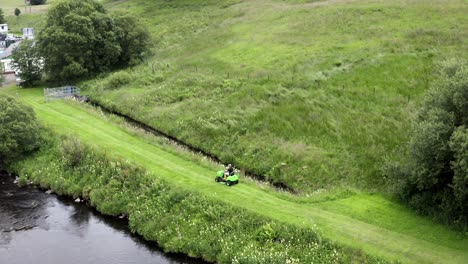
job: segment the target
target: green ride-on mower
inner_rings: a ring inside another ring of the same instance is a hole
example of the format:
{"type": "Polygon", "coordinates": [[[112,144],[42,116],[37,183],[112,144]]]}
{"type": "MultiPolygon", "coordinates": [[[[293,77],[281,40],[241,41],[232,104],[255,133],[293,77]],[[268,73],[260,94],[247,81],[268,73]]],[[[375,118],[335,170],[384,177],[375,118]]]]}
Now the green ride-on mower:
{"type": "Polygon", "coordinates": [[[227,176],[225,180],[224,178],[225,174],[225,171],[218,171],[216,176],[215,181],[220,183],[224,183],[228,186],[231,186],[237,184],[239,181],[239,172],[237,171],[235,171],[233,175],[227,176]]]}

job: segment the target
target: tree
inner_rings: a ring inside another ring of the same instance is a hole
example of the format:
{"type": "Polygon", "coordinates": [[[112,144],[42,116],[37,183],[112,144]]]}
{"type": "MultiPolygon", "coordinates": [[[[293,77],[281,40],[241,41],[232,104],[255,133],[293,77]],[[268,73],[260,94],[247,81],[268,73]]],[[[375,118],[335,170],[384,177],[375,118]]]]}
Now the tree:
{"type": "Polygon", "coordinates": [[[112,19],[106,13],[102,5],[92,0],[71,0],[67,1],[62,1],[49,10],[45,27],[39,34],[38,39],[41,51],[45,60],[45,70],[50,74],[52,78],[63,81],[67,81],[87,76],[94,72],[98,72],[106,70],[117,61],[120,51],[112,26],[112,19]]]}
{"type": "Polygon", "coordinates": [[[0,10],[0,24],[2,24],[6,23],[5,16],[4,18],[4,13],[1,7],[0,10]]]}
{"type": "Polygon", "coordinates": [[[12,53],[13,64],[13,68],[19,72],[19,76],[25,81],[25,86],[33,86],[34,82],[41,79],[43,71],[42,59],[40,57],[38,48],[32,40],[23,40],[20,44],[12,53]]]}
{"type": "Polygon", "coordinates": [[[15,8],[14,12],[15,16],[19,16],[21,13],[20,9],[16,8],[15,8]]]}
{"type": "Polygon", "coordinates": [[[38,149],[41,145],[40,128],[32,108],[21,104],[11,97],[0,97],[0,162],[7,162],[15,159],[22,155],[38,149]]]}
{"type": "Polygon", "coordinates": [[[116,13],[112,15],[115,25],[115,29],[117,40],[121,48],[122,52],[120,55],[118,64],[122,66],[128,65],[132,65],[136,64],[141,61],[145,57],[145,53],[148,49],[150,42],[150,36],[147,30],[140,24],[138,22],[136,18],[125,13],[116,13]]]}
{"type": "MultiPolygon", "coordinates": [[[[132,42],[126,38],[132,30],[129,26],[134,26],[141,31],[141,27],[137,27],[136,20],[134,24],[126,25],[120,22],[124,19],[119,16],[116,20],[106,12],[101,4],[93,0],[68,0],[61,1],[49,10],[45,27],[39,34],[38,39],[41,53],[44,57],[45,69],[52,79],[69,82],[76,79],[90,76],[118,66],[125,66],[141,57],[143,45],[139,45],[139,40],[132,42]],[[130,47],[125,45],[137,45],[130,47]]],[[[141,43],[148,43],[144,39],[141,43]]]]}
{"type": "Polygon", "coordinates": [[[449,63],[443,70],[441,74],[441,81],[427,95],[415,121],[412,135],[409,145],[407,162],[388,166],[386,172],[392,186],[399,196],[420,212],[434,216],[448,223],[453,224],[463,229],[467,229],[468,215],[468,68],[466,63],[449,63]]]}

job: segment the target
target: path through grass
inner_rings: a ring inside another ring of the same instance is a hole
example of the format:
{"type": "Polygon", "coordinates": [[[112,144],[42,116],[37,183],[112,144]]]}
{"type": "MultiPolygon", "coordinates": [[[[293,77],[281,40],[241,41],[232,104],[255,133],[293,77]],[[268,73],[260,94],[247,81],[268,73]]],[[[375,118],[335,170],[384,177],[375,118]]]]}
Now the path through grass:
{"type": "Polygon", "coordinates": [[[112,155],[125,158],[146,167],[172,183],[236,205],[266,216],[298,225],[309,226],[317,225],[323,236],[344,244],[362,249],[369,253],[409,263],[466,263],[468,259],[468,240],[440,225],[435,224],[425,218],[419,217],[409,210],[379,195],[360,193],[344,196],[344,198],[320,202],[316,202],[316,197],[295,198],[258,185],[254,182],[244,181],[231,189],[214,182],[214,174],[217,169],[216,165],[201,165],[188,158],[188,154],[167,150],[167,146],[163,147],[156,144],[127,130],[103,117],[96,112],[90,111],[79,104],[61,100],[45,105],[41,89],[26,89],[8,88],[0,90],[0,95],[6,93],[16,96],[34,108],[40,120],[60,134],[75,134],[85,141],[107,151],[112,155]]]}
{"type": "Polygon", "coordinates": [[[151,32],[154,54],[137,66],[121,70],[132,77],[125,85],[115,87],[120,74],[101,75],[97,78],[78,84],[88,96],[106,106],[217,156],[226,163],[231,162],[302,192],[309,192],[338,185],[350,185],[359,188],[380,189],[385,181],[379,171],[384,158],[399,154],[400,148],[408,139],[412,115],[423,93],[437,77],[438,65],[449,58],[467,58],[468,34],[468,7],[465,0],[330,0],[326,1],[304,0],[189,0],[167,1],[128,0],[124,1],[108,1],[106,7],[110,10],[123,11],[136,15],[151,32]]]}

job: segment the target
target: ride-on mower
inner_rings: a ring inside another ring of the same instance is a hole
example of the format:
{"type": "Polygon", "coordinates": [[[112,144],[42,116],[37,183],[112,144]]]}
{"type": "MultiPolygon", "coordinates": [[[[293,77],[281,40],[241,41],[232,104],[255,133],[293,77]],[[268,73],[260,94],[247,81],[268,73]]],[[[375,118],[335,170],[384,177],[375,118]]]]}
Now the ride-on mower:
{"type": "Polygon", "coordinates": [[[239,172],[236,170],[233,175],[227,176],[225,180],[224,177],[226,172],[224,171],[218,171],[216,176],[215,181],[220,183],[224,183],[228,186],[231,186],[238,183],[239,181],[239,172]]]}

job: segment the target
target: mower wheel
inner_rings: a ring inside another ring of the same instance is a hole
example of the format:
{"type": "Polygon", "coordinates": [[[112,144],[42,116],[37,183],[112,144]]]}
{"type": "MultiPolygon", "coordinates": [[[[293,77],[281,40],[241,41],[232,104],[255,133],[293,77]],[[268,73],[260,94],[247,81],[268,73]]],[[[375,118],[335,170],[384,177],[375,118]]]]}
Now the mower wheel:
{"type": "Polygon", "coordinates": [[[233,185],[233,182],[229,181],[226,181],[226,185],[229,186],[233,185]]]}

